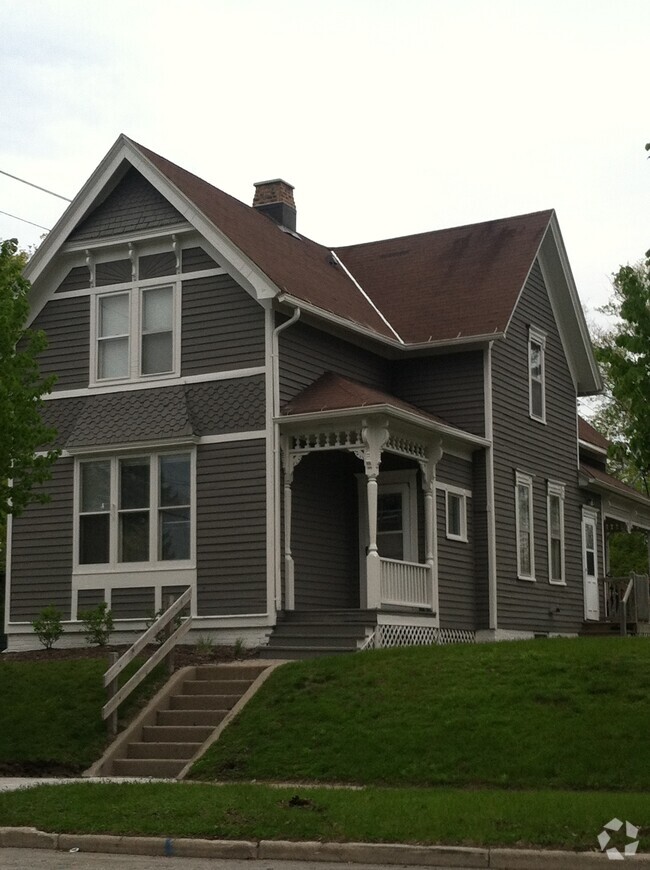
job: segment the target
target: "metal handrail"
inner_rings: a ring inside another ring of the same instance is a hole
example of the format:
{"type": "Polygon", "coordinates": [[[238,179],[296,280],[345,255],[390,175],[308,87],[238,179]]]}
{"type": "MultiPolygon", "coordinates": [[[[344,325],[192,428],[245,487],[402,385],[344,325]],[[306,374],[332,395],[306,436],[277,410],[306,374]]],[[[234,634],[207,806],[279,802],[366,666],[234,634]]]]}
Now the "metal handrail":
{"type": "Polygon", "coordinates": [[[104,686],[108,691],[108,701],[102,709],[102,718],[106,721],[110,716],[109,729],[112,734],[117,733],[117,710],[120,705],[153,669],[171,653],[176,645],[190,630],[192,623],[192,616],[187,617],[180,625],[118,691],[117,680],[122,672],[148,644],[154,640],[191,601],[191,588],[188,588],[165,612],[161,614],[121,657],[114,662],[104,675],[104,686]]]}

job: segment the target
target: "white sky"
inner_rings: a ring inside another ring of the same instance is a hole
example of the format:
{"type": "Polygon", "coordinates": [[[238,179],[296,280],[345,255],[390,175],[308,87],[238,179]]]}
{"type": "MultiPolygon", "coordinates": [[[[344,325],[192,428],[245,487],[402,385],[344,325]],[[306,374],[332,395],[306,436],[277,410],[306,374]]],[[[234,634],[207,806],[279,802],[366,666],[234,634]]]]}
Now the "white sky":
{"type": "MultiPolygon", "coordinates": [[[[581,296],[588,309],[604,303],[610,294],[609,276],[621,263],[637,261],[650,246],[650,165],[643,145],[650,140],[649,88],[650,0],[250,0],[0,0],[0,168],[72,198],[122,132],[250,204],[255,181],[280,176],[295,185],[299,231],[331,246],[395,236],[555,207],[581,296]]],[[[66,204],[0,175],[0,209],[51,228],[66,204]]],[[[42,231],[0,215],[0,238],[16,236],[24,246],[38,241],[42,231]]]]}

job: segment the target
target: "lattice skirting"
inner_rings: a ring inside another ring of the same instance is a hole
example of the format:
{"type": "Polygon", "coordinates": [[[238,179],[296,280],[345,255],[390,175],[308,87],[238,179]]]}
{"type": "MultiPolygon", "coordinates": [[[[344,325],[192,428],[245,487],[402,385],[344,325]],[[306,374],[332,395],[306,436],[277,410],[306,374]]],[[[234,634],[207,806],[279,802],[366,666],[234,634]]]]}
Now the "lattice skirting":
{"type": "Polygon", "coordinates": [[[419,645],[445,645],[459,643],[475,643],[475,632],[471,630],[455,629],[444,629],[426,626],[395,624],[380,624],[373,633],[363,645],[361,649],[373,649],[419,645]]]}

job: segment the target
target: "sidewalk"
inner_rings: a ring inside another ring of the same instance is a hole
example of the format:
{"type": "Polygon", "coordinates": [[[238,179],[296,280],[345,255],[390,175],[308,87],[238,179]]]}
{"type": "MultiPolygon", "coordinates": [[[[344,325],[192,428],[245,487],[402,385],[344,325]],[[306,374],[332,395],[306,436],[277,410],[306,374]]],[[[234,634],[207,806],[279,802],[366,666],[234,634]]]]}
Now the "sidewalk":
{"type": "Polygon", "coordinates": [[[79,782],[132,782],[136,781],[147,782],[165,781],[174,782],[177,780],[158,780],[150,778],[144,778],[140,779],[121,777],[73,777],[69,778],[51,777],[0,777],[0,792],[10,791],[42,785],[50,785],[65,784],[79,782]]]}

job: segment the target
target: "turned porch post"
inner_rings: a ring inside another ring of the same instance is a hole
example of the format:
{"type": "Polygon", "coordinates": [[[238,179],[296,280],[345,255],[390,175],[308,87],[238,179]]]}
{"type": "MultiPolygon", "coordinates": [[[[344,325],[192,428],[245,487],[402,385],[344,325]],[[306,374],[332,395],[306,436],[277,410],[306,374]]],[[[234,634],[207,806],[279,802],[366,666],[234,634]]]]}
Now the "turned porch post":
{"type": "Polygon", "coordinates": [[[292,526],[292,486],[294,469],[304,456],[290,452],[288,439],[284,438],[282,445],[282,454],[284,473],[284,558],[285,574],[284,609],[289,610],[295,609],[295,584],[294,563],[291,546],[292,526]]]}
{"type": "Polygon", "coordinates": [[[368,516],[368,547],[366,557],[366,574],[365,607],[369,609],[381,609],[381,565],[377,542],[378,476],[382,449],[389,437],[388,422],[383,420],[379,423],[369,423],[363,420],[362,437],[364,447],[359,453],[364,462],[366,478],[367,508],[368,516]]]}
{"type": "Polygon", "coordinates": [[[427,566],[431,585],[431,607],[434,614],[438,615],[437,550],[437,535],[436,474],[436,466],[442,456],[441,440],[437,442],[428,446],[426,452],[426,458],[420,461],[422,484],[424,495],[425,532],[425,562],[427,566]]]}

